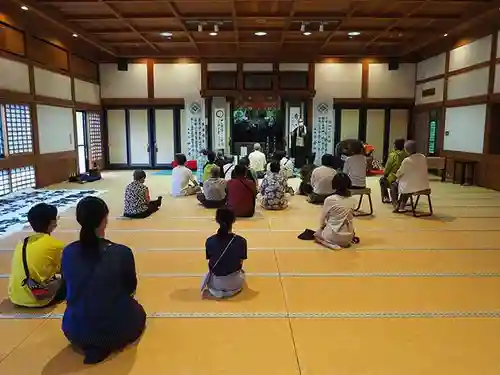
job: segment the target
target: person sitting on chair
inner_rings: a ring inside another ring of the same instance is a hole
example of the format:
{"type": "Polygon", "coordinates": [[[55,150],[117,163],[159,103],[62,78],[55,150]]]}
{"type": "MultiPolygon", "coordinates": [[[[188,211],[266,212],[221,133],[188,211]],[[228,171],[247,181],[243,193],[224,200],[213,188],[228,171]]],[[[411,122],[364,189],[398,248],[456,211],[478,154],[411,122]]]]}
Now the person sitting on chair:
{"type": "Polygon", "coordinates": [[[405,143],[405,149],[409,156],[402,161],[401,166],[396,173],[397,180],[391,184],[391,197],[393,204],[395,213],[403,212],[410,195],[417,192],[430,189],[428,174],[427,160],[425,155],[416,152],[416,141],[410,140],[405,143]]]}
{"type": "Polygon", "coordinates": [[[252,217],[255,212],[255,203],[257,192],[255,181],[251,180],[246,177],[247,169],[241,165],[237,165],[234,170],[232,179],[227,184],[227,205],[234,212],[237,217],[252,217]]]}
{"type": "Polygon", "coordinates": [[[183,154],[178,154],[174,157],[178,165],[172,170],[172,182],[171,195],[174,197],[179,197],[193,195],[201,192],[201,189],[194,177],[192,171],[185,166],[186,161],[186,156],[183,154]]]}
{"type": "Polygon", "coordinates": [[[205,182],[203,186],[203,193],[198,193],[197,196],[198,201],[206,208],[218,208],[224,206],[226,202],[226,180],[220,177],[220,169],[217,165],[211,169],[211,177],[207,180],[205,182]]]}
{"type": "Polygon", "coordinates": [[[349,247],[353,241],[355,236],[353,222],[354,215],[353,211],[356,205],[356,200],[351,197],[350,188],[351,181],[345,173],[340,172],[333,177],[332,186],[335,193],[325,199],[320,220],[320,228],[314,235],[317,242],[331,249],[339,249],[349,247]]]}
{"type": "Polygon", "coordinates": [[[228,181],[231,179],[233,170],[234,170],[235,165],[234,162],[234,156],[231,155],[226,158],[226,162],[221,170],[221,177],[228,181]]]}
{"type": "Polygon", "coordinates": [[[327,196],[328,197],[335,192],[332,188],[332,178],[336,175],[335,164],[335,159],[333,155],[329,154],[322,155],[322,165],[314,169],[311,174],[311,178],[310,182],[312,189],[312,193],[309,194],[309,202],[315,204],[322,204],[327,196]]]}
{"type": "Polygon", "coordinates": [[[205,248],[209,271],[205,278],[203,285],[204,291],[204,296],[218,298],[229,298],[241,292],[245,283],[245,274],[243,270],[243,263],[247,258],[247,243],[246,239],[233,233],[232,228],[236,218],[234,213],[229,208],[219,208],[216,213],[216,222],[220,225],[217,233],[206,240],[205,248]]]}
{"type": "Polygon", "coordinates": [[[348,175],[350,179],[352,184],[351,189],[362,189],[366,188],[366,182],[367,160],[361,142],[355,142],[350,145],[350,154],[345,161],[343,167],[343,172],[348,175]]]}
{"type": "Polygon", "coordinates": [[[385,167],[384,172],[384,176],[380,178],[380,182],[379,180],[381,191],[382,203],[391,203],[391,200],[389,196],[389,190],[392,184],[392,183],[396,181],[396,173],[399,169],[403,161],[408,155],[404,148],[405,143],[405,139],[396,139],[394,143],[394,150],[390,152],[385,167]]]}
{"type": "Polygon", "coordinates": [[[157,200],[151,201],[148,187],[145,186],[146,173],[140,169],[133,172],[133,181],[129,184],[127,186],[125,190],[124,201],[124,217],[139,219],[148,217],[160,209],[162,201],[161,195],[157,200]]]}
{"type": "Polygon", "coordinates": [[[287,182],[285,177],[280,172],[280,164],[276,161],[270,162],[270,171],[265,175],[260,187],[261,201],[261,207],[267,210],[282,210],[287,208],[288,202],[285,196],[287,188],[287,182]]]}
{"type": "Polygon", "coordinates": [[[249,167],[254,171],[259,179],[264,177],[266,169],[266,165],[267,163],[265,154],[261,150],[261,146],[258,142],[254,146],[254,151],[250,153],[248,158],[250,163],[249,167]]]}

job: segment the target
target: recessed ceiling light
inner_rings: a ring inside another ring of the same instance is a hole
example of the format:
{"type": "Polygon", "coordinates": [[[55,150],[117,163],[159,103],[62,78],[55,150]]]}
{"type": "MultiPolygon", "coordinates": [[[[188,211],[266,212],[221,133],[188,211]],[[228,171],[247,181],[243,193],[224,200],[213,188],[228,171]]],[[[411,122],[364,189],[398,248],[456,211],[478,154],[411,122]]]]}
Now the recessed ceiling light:
{"type": "Polygon", "coordinates": [[[313,33],[307,31],[302,33],[304,34],[302,35],[308,36],[312,34],[313,33]]]}
{"type": "Polygon", "coordinates": [[[349,32],[348,35],[351,36],[357,36],[361,34],[360,32],[356,31],[351,31],[353,32],[349,32]]]}
{"type": "Polygon", "coordinates": [[[161,36],[166,37],[171,37],[172,35],[172,33],[170,32],[164,32],[160,33],[161,36]]]}
{"type": "Polygon", "coordinates": [[[219,34],[216,32],[210,32],[209,35],[212,36],[216,36],[219,34]]]}
{"type": "Polygon", "coordinates": [[[79,37],[78,36],[78,34],[74,33],[71,35],[75,38],[79,37]]]}
{"type": "Polygon", "coordinates": [[[449,35],[446,33],[442,36],[447,37],[449,35]]]}
{"type": "Polygon", "coordinates": [[[21,9],[24,11],[28,11],[30,9],[28,7],[23,5],[22,7],[21,5],[21,9]]]}
{"type": "Polygon", "coordinates": [[[267,35],[267,32],[259,31],[257,32],[255,32],[254,35],[257,36],[263,36],[267,35]]]}

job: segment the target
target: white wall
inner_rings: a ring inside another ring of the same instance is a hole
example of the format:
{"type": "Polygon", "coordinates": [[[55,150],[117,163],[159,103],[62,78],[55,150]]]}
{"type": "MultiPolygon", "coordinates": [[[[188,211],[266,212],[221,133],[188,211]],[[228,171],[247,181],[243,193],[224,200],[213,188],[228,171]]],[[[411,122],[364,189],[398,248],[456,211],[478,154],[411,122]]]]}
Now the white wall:
{"type": "Polygon", "coordinates": [[[42,69],[35,67],[34,69],[35,87],[35,91],[37,95],[62,99],[68,100],[72,100],[71,83],[71,78],[67,76],[42,69]]]}
{"type": "Polygon", "coordinates": [[[438,102],[443,101],[444,87],[444,78],[426,82],[422,84],[418,84],[416,87],[415,104],[417,105],[438,102]],[[423,97],[422,94],[423,91],[431,88],[435,88],[435,95],[423,97]]]}
{"type": "Polygon", "coordinates": [[[243,71],[254,72],[269,72],[273,71],[273,64],[271,63],[247,63],[243,64],[243,71]]]}
{"type": "Polygon", "coordinates": [[[368,85],[368,98],[413,98],[415,94],[415,74],[416,64],[400,64],[399,69],[390,71],[387,64],[380,64],[369,64],[368,85]]]}
{"type": "Polygon", "coordinates": [[[499,58],[500,58],[500,31],[498,32],[497,43],[497,50],[496,50],[497,52],[496,57],[499,58]]]}
{"type": "Polygon", "coordinates": [[[207,63],[207,71],[237,71],[237,63],[207,63]]]}
{"type": "Polygon", "coordinates": [[[444,150],[457,151],[476,153],[483,153],[484,132],[486,117],[486,104],[461,107],[446,108],[445,125],[444,150]]]}
{"type": "Polygon", "coordinates": [[[128,64],[128,71],[118,71],[117,64],[100,64],[99,68],[100,72],[101,96],[103,98],[148,98],[147,70],[147,64],[128,64]]]}
{"type": "Polygon", "coordinates": [[[309,69],[309,64],[307,63],[280,63],[279,66],[279,71],[302,71],[307,72],[309,69]]]}
{"type": "Polygon", "coordinates": [[[192,95],[195,90],[198,94],[201,89],[201,64],[188,64],[178,63],[176,64],[154,64],[154,94],[155,98],[184,98],[192,95]]]}
{"type": "Polygon", "coordinates": [[[417,80],[422,80],[441,75],[445,73],[446,53],[441,54],[437,55],[418,63],[417,66],[417,80]]]}
{"type": "Polygon", "coordinates": [[[450,54],[449,70],[452,71],[460,69],[490,60],[492,40],[492,36],[490,35],[452,50],[450,54]]]}
{"type": "Polygon", "coordinates": [[[488,91],[489,73],[489,67],[474,70],[454,76],[450,76],[448,80],[448,84],[447,99],[450,100],[475,96],[486,95],[488,91]]]}
{"type": "Polygon", "coordinates": [[[319,63],[315,65],[315,88],[317,95],[327,94],[331,98],[361,98],[362,64],[358,63],[319,63]]]}
{"type": "Polygon", "coordinates": [[[496,67],[495,75],[494,88],[494,92],[496,93],[500,93],[500,64],[497,64],[496,67]]]}
{"type": "Polygon", "coordinates": [[[0,89],[3,89],[17,92],[30,93],[29,70],[26,64],[8,59],[0,58],[0,89]]]}
{"type": "Polygon", "coordinates": [[[96,104],[96,105],[100,104],[100,89],[99,85],[89,82],[83,81],[78,79],[74,79],[75,89],[75,101],[83,103],[96,104]]]}
{"type": "Polygon", "coordinates": [[[69,151],[75,150],[74,137],[74,117],[72,108],[60,107],[44,105],[37,105],[38,134],[39,136],[39,149],[41,154],[50,153],[69,151]]]}

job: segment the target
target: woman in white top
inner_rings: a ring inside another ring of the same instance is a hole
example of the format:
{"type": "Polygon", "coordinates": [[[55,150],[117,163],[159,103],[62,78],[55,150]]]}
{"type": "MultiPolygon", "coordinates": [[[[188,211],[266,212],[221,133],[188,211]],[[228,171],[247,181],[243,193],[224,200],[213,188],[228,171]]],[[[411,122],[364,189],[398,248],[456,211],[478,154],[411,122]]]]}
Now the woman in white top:
{"type": "Polygon", "coordinates": [[[221,172],[221,176],[227,181],[229,181],[232,177],[232,173],[235,167],[234,160],[234,156],[231,155],[226,158],[227,161],[222,168],[221,172]]]}
{"type": "Polygon", "coordinates": [[[315,204],[321,204],[324,202],[325,198],[333,194],[334,190],[332,188],[332,181],[337,172],[336,173],[335,166],[335,159],[333,155],[329,154],[322,155],[322,165],[316,168],[312,172],[310,182],[313,192],[309,196],[309,202],[315,204]]]}
{"type": "Polygon", "coordinates": [[[430,189],[428,174],[428,169],[426,156],[420,153],[416,153],[416,141],[410,140],[405,143],[405,149],[409,156],[404,159],[399,169],[396,173],[397,180],[391,185],[391,196],[394,207],[394,212],[397,213],[403,211],[407,201],[412,193],[430,189]]]}
{"type": "Polygon", "coordinates": [[[178,165],[173,169],[172,174],[172,182],[171,195],[174,197],[180,197],[184,196],[193,195],[202,191],[198,184],[193,175],[192,171],[184,166],[187,160],[185,154],[178,154],[174,157],[178,165]]]}
{"type": "Polygon", "coordinates": [[[364,150],[361,142],[355,142],[350,145],[350,156],[345,161],[343,168],[343,172],[348,175],[352,183],[351,188],[354,189],[362,189],[366,188],[366,181],[367,159],[364,153],[364,150]]]}
{"type": "Polygon", "coordinates": [[[325,199],[320,220],[320,228],[315,234],[315,238],[317,242],[331,249],[340,249],[344,247],[349,247],[354,240],[355,234],[353,223],[353,212],[357,202],[350,194],[349,187],[351,182],[348,176],[344,173],[340,172],[335,175],[331,185],[335,193],[325,199]]]}

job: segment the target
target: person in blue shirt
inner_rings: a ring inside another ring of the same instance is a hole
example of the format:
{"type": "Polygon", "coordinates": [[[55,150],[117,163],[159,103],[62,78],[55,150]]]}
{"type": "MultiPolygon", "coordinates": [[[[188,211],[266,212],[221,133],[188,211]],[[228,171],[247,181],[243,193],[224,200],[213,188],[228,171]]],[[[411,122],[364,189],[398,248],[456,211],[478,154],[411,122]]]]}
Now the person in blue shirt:
{"type": "Polygon", "coordinates": [[[144,309],[134,298],[137,282],[134,257],[131,249],[123,245],[113,243],[105,239],[105,229],[107,224],[109,209],[102,199],[90,196],[83,199],[77,205],[76,214],[77,220],[81,227],[79,240],[70,244],[64,249],[62,257],[62,274],[66,281],[67,291],[67,305],[62,324],[62,330],[70,343],[84,353],[84,364],[94,364],[104,360],[113,352],[121,349],[137,340],[145,329],[146,317],[144,309]]]}

